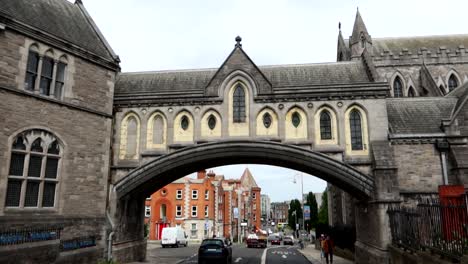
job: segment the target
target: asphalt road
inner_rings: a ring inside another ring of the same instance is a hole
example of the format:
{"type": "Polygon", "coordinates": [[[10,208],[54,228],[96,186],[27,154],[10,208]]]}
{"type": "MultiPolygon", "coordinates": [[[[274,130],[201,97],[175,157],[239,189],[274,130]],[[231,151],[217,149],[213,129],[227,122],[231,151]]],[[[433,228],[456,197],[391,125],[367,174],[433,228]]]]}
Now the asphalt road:
{"type": "MultiPolygon", "coordinates": [[[[269,245],[267,249],[259,248],[247,248],[245,244],[233,244],[232,248],[233,256],[233,264],[275,264],[288,263],[311,264],[301,253],[297,251],[297,246],[273,246],[269,245]]],[[[193,264],[198,263],[197,258],[198,258],[197,253],[199,245],[194,244],[187,247],[175,248],[162,248],[157,244],[149,244],[147,251],[147,261],[142,263],[174,264],[193,264]]]]}

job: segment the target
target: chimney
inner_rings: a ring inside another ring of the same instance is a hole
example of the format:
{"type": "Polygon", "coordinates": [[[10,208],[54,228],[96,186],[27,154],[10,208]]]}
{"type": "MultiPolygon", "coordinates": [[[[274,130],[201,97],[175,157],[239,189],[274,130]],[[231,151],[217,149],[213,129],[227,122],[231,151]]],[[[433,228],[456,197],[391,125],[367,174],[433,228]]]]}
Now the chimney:
{"type": "Polygon", "coordinates": [[[211,172],[210,170],[207,176],[209,177],[213,177],[213,179],[216,175],[212,169],[211,172]]]}
{"type": "Polygon", "coordinates": [[[201,170],[197,172],[197,179],[204,179],[206,176],[206,170],[201,170]]]}

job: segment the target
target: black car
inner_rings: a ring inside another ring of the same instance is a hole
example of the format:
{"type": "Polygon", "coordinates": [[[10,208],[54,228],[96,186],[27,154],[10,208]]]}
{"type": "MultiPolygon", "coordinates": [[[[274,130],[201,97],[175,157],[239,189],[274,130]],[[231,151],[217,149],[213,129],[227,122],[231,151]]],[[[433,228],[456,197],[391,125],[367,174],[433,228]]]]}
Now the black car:
{"type": "Polygon", "coordinates": [[[272,245],[277,244],[275,245],[279,245],[281,244],[281,240],[279,236],[273,235],[272,235],[268,237],[268,242],[272,243],[270,244],[272,245]]]}
{"type": "Polygon", "coordinates": [[[283,245],[294,245],[293,239],[291,237],[287,236],[283,238],[283,245]]]}
{"type": "Polygon", "coordinates": [[[232,263],[232,253],[231,242],[224,238],[210,238],[208,239],[204,239],[201,244],[198,251],[198,263],[232,263]]]}

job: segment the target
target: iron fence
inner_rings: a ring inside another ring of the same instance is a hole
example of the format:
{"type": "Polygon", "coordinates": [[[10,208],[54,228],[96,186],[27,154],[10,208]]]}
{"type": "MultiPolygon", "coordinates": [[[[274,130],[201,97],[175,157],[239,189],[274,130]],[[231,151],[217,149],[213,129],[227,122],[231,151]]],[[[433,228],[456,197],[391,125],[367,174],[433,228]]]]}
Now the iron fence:
{"type": "Polygon", "coordinates": [[[10,230],[0,230],[0,246],[14,245],[19,244],[34,242],[60,239],[60,235],[62,228],[60,227],[38,227],[34,228],[26,228],[10,230]]]}
{"type": "Polygon", "coordinates": [[[468,254],[468,194],[458,198],[452,198],[442,201],[436,198],[425,199],[419,201],[416,207],[408,208],[400,206],[391,206],[388,210],[389,217],[392,236],[392,244],[412,251],[427,250],[458,261],[464,254],[468,254]]]}

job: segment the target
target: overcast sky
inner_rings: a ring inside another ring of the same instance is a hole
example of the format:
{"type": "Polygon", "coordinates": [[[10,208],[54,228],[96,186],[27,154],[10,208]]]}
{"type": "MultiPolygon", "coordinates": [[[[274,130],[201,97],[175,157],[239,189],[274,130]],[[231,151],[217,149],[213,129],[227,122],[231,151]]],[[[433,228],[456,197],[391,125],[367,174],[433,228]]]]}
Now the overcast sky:
{"type": "MultiPolygon", "coordinates": [[[[468,0],[431,1],[427,0],[395,0],[387,1],[365,0],[326,0],[164,0],[83,0],[84,5],[114,50],[120,56],[122,72],[166,70],[198,68],[216,68],[220,66],[234,47],[236,35],[241,36],[244,50],[257,65],[312,63],[335,61],[338,31],[338,23],[341,22],[343,35],[346,39],[351,35],[357,6],[372,38],[428,35],[463,34],[468,33],[466,14],[468,7],[468,0]]],[[[269,194],[273,201],[287,200],[300,197],[300,184],[293,184],[294,171],[274,167],[249,165],[249,167],[263,193],[269,194]]],[[[310,176],[304,176],[304,191],[322,192],[326,183],[310,176]]],[[[245,166],[228,166],[214,170],[219,174],[223,174],[229,178],[236,178],[241,176],[245,166]]]]}

